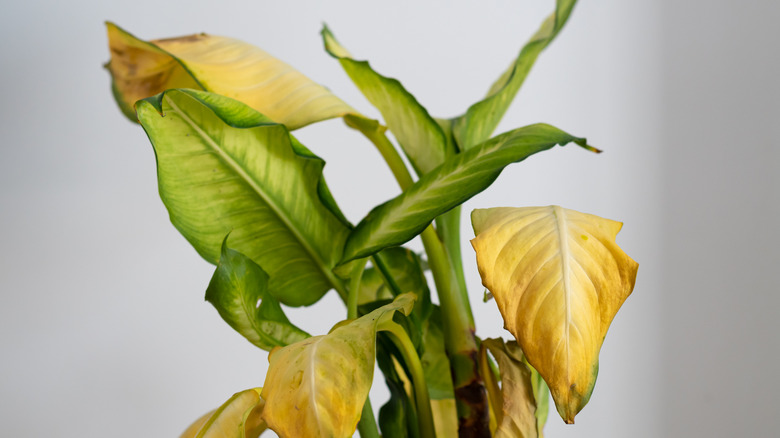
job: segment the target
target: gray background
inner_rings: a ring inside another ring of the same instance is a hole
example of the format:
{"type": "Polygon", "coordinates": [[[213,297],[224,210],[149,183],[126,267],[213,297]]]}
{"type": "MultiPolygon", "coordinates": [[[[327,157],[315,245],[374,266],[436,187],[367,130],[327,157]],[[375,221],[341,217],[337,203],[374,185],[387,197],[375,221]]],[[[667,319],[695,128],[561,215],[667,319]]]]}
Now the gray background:
{"type": "MultiPolygon", "coordinates": [[[[107,3],[81,0],[70,2],[37,1],[0,3],[0,91],[2,96],[0,164],[0,416],[3,437],[177,436],[188,423],[242,389],[262,385],[267,357],[232,331],[202,298],[212,270],[171,226],[157,194],[153,152],[141,129],[125,120],[111,99],[108,74],[99,67],[108,57],[103,20],[112,20],[144,39],[204,31],[243,39],[279,56],[369,115],[377,115],[321,47],[318,32],[324,20],[357,58],[368,58],[380,73],[399,78],[435,116],[455,116],[480,97],[552,8],[552,1],[434,2],[256,2],[146,1],[107,3]]],[[[463,208],[556,204],[626,222],[617,242],[641,264],[636,289],[615,319],[601,353],[601,371],[592,400],[571,427],[551,415],[545,434],[550,437],[694,437],[771,436],[778,407],[779,303],[774,270],[778,262],[778,154],[775,133],[780,117],[779,4],[771,1],[582,1],[557,41],[543,54],[497,132],[542,120],[589,139],[607,152],[598,156],[571,147],[558,148],[509,167],[494,185],[463,208]]],[[[397,188],[373,147],[335,120],[297,131],[300,140],[329,162],[324,173],[348,218],[356,222],[375,204],[397,194],[397,188]]],[[[494,303],[481,304],[482,290],[464,226],[464,255],[479,334],[505,337],[494,303]]],[[[290,317],[312,332],[326,331],[345,311],[333,293],[319,306],[289,311],[290,317]]],[[[372,394],[377,409],[387,395],[379,379],[372,394]]]]}

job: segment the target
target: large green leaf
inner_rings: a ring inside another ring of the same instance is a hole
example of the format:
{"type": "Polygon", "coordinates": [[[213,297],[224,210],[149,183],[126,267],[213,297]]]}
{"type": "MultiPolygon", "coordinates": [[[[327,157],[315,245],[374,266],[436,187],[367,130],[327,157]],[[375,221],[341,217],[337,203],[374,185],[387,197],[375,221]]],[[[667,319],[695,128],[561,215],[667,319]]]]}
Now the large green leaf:
{"type": "Polygon", "coordinates": [[[152,96],[172,88],[195,88],[213,92],[240,100],[279,123],[285,124],[291,130],[322,120],[359,114],[324,87],[314,82],[287,64],[273,57],[261,49],[235,39],[201,33],[182,37],[143,41],[110,22],[107,27],[111,59],[107,66],[112,76],[112,86],[116,100],[125,114],[135,122],[136,116],[133,107],[136,101],[152,96]]]}
{"type": "Polygon", "coordinates": [[[523,47],[516,59],[492,86],[483,100],[472,105],[464,115],[454,119],[454,135],[458,145],[462,150],[471,148],[481,143],[490,137],[511,103],[542,50],[550,44],[565,24],[577,0],[556,0],[556,11],[546,19],[540,28],[527,44],[523,47]]]}
{"type": "Polygon", "coordinates": [[[412,186],[395,198],[373,209],[350,234],[345,247],[343,262],[373,254],[384,248],[401,244],[409,240],[424,230],[433,219],[469,199],[489,186],[498,176],[505,166],[522,160],[535,153],[572,142],[591,150],[596,150],[587,145],[585,139],[572,136],[552,126],[544,124],[536,124],[514,130],[495,137],[479,146],[450,157],[444,164],[422,177],[412,186]]]}
{"type": "Polygon", "coordinates": [[[295,140],[284,125],[276,124],[240,102],[207,92],[191,90],[171,90],[137,104],[138,116],[156,151],[160,194],[176,227],[205,259],[217,263],[223,238],[230,231],[229,245],[253,260],[270,275],[269,291],[283,303],[294,306],[307,305],[316,301],[330,288],[342,284],[331,271],[340,256],[349,227],[332,200],[322,177],[324,162],[295,140]]]}
{"type": "Polygon", "coordinates": [[[393,314],[398,310],[408,315],[414,304],[414,294],[405,294],[398,297],[395,301],[351,322],[338,326],[327,335],[313,337],[274,351],[269,358],[270,363],[262,394],[266,404],[262,417],[281,438],[294,437],[351,437],[355,431],[373,379],[377,330],[381,329],[383,324],[392,323],[393,314]]]}
{"type": "Polygon", "coordinates": [[[426,382],[431,399],[437,400],[446,399],[454,399],[454,392],[452,378],[450,372],[450,363],[445,349],[444,338],[441,316],[441,311],[439,307],[435,306],[431,315],[425,322],[423,333],[423,346],[424,350],[420,359],[422,364],[426,382]]]}
{"type": "Polygon", "coordinates": [[[258,438],[268,427],[261,418],[265,403],[260,395],[262,388],[256,388],[239,392],[235,394],[217,409],[203,416],[195,422],[182,434],[180,438],[222,438],[226,437],[247,438],[258,438]]]}
{"type": "Polygon", "coordinates": [[[285,315],[277,299],[268,292],[268,275],[253,261],[240,252],[227,248],[227,237],[223,243],[220,260],[206,292],[206,300],[212,303],[224,320],[232,327],[256,346],[268,351],[277,346],[285,346],[310,337],[307,333],[292,324],[285,315]]]}
{"type": "Polygon", "coordinates": [[[352,80],[366,97],[381,113],[385,122],[398,141],[418,175],[426,173],[438,166],[454,151],[449,150],[446,137],[439,125],[429,114],[427,110],[406,90],[398,80],[380,75],[373,70],[367,61],[355,61],[346,49],[340,45],[326,25],[321,32],[327,52],[338,60],[352,80]]]}

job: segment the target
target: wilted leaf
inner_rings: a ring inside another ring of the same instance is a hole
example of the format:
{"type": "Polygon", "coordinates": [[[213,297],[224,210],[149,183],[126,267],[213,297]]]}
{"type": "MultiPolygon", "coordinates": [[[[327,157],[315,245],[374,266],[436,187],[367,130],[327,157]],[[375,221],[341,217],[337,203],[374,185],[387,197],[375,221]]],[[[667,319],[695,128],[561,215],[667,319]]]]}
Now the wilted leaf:
{"type": "Polygon", "coordinates": [[[232,327],[256,346],[268,351],[277,346],[285,346],[310,337],[307,333],[295,326],[288,320],[276,298],[268,292],[268,275],[253,261],[240,252],[227,248],[227,236],[223,244],[219,262],[206,292],[206,300],[212,303],[224,320],[232,327]]]}
{"type": "Polygon", "coordinates": [[[262,394],[267,404],[262,416],[268,426],[283,438],[312,437],[351,437],[355,430],[372,382],[374,369],[376,333],[383,323],[392,322],[392,316],[398,310],[408,315],[414,304],[414,294],[405,294],[398,297],[395,301],[332,331],[327,335],[314,337],[274,351],[270,356],[270,363],[262,394]]]}
{"type": "Polygon", "coordinates": [[[358,113],[324,87],[314,82],[290,66],[256,47],[235,39],[201,33],[182,37],[144,41],[139,39],[112,23],[106,23],[107,27],[111,60],[107,66],[112,75],[115,98],[125,114],[135,122],[134,103],[172,88],[194,88],[213,92],[241,101],[275,121],[285,125],[292,130],[322,120],[358,113]]]}
{"type": "Polygon", "coordinates": [[[247,438],[257,438],[267,427],[261,416],[265,403],[260,395],[262,388],[254,388],[237,393],[216,410],[205,415],[199,419],[182,434],[180,438],[222,438],[226,437],[247,438]]]}
{"type": "Polygon", "coordinates": [[[154,146],[157,162],[160,195],[169,212],[173,224],[206,260],[216,264],[224,236],[230,232],[230,246],[256,262],[270,275],[269,291],[283,303],[294,306],[313,304],[330,288],[342,283],[331,271],[340,257],[349,226],[330,195],[321,173],[325,163],[293,138],[285,126],[273,122],[240,102],[208,92],[189,90],[169,90],[163,94],[138,102],[138,118],[154,146]]]}
{"type": "MultiPolygon", "coordinates": [[[[481,344],[482,364],[486,363],[486,354],[488,349],[496,360],[500,371],[501,387],[499,392],[497,385],[493,382],[492,388],[488,387],[491,408],[496,420],[496,428],[493,438],[537,438],[539,434],[536,418],[536,404],[532,384],[532,372],[523,362],[523,355],[516,343],[512,342],[506,344],[500,339],[484,339],[481,344]]],[[[483,367],[483,375],[487,380],[493,377],[491,372],[483,367]]]]}
{"type": "Polygon", "coordinates": [[[355,84],[365,96],[381,113],[385,122],[398,141],[419,176],[428,172],[441,164],[448,154],[455,152],[448,148],[447,140],[444,133],[437,122],[431,117],[427,111],[402,85],[398,80],[383,76],[375,72],[366,61],[355,61],[346,49],[340,45],[326,25],[322,31],[325,47],[329,54],[337,59],[355,84]]]}
{"type": "Polygon", "coordinates": [[[573,142],[587,149],[597,151],[586,143],[585,139],[572,136],[552,126],[544,124],[536,124],[513,130],[495,137],[478,146],[449,158],[442,165],[421,177],[417,182],[395,198],[373,209],[350,234],[345,247],[342,263],[354,259],[367,256],[388,247],[399,245],[411,239],[424,230],[433,219],[469,199],[489,186],[507,165],[521,161],[531,155],[551,148],[557,144],[563,145],[573,142]]]}
{"type": "Polygon", "coordinates": [[[548,384],[559,413],[567,423],[571,423],[590,397],[598,370],[598,355],[609,326],[619,308],[633,289],[638,265],[614,243],[622,223],[554,206],[544,207],[478,209],[471,214],[476,237],[471,241],[476,251],[479,270],[483,283],[492,293],[502,314],[506,328],[515,336],[528,360],[548,384]]]}
{"type": "Polygon", "coordinates": [[[556,11],[548,17],[537,32],[523,48],[516,59],[491,87],[486,96],[483,100],[472,105],[465,114],[453,120],[453,132],[458,145],[463,150],[476,146],[490,137],[511,103],[539,55],[546,46],[550,44],[565,24],[577,0],[556,0],[556,11]]]}

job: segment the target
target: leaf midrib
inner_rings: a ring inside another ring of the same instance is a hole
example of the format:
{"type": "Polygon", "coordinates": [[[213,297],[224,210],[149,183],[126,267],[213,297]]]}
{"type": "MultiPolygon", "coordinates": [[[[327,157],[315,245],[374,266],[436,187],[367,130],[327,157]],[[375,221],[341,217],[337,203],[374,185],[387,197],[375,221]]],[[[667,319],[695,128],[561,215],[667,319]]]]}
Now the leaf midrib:
{"type": "Polygon", "coordinates": [[[241,179],[252,188],[252,189],[270,208],[292,234],[333,287],[337,287],[337,283],[330,269],[326,267],[324,262],[309,244],[303,236],[278,206],[262,189],[238,164],[230,155],[226,152],[182,110],[179,107],[171,98],[166,96],[166,100],[172,108],[220,157],[225,164],[238,174],[241,179]]]}
{"type": "Polygon", "coordinates": [[[570,348],[570,344],[571,306],[571,296],[570,271],[569,259],[568,255],[570,251],[568,243],[568,225],[566,221],[565,210],[559,206],[552,206],[552,213],[556,220],[556,224],[559,238],[559,251],[562,261],[561,265],[562,269],[563,283],[565,301],[565,310],[566,318],[564,324],[564,339],[566,351],[565,359],[566,363],[566,378],[568,383],[570,381],[569,370],[570,348]]]}

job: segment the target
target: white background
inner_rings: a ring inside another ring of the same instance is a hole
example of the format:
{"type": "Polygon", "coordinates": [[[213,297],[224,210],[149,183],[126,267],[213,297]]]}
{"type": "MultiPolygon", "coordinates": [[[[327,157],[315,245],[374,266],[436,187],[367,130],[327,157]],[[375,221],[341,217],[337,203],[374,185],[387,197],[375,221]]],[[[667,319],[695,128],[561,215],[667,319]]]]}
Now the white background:
{"type": "MultiPolygon", "coordinates": [[[[213,270],[172,227],[157,194],[153,151],[141,129],[124,119],[111,98],[108,74],[100,66],[109,58],[103,20],[112,20],[144,39],[203,32],[242,38],[280,57],[369,115],[377,115],[322,48],[318,33],[324,20],[357,58],[369,59],[377,71],[400,79],[436,117],[457,116],[483,94],[553,7],[552,1],[432,2],[261,2],[145,1],[108,3],[78,0],[70,2],[36,1],[0,3],[0,133],[0,435],[11,437],[175,437],[194,419],[242,389],[263,385],[267,357],[230,329],[202,297],[213,270]]],[[[640,265],[637,286],[614,321],[602,350],[600,373],[594,395],[573,426],[567,426],[552,412],[545,432],[548,437],[692,437],[773,436],[778,391],[780,302],[775,274],[778,262],[778,148],[780,53],[780,6],[769,2],[589,0],[578,5],[565,29],[539,60],[497,132],[543,120],[582,137],[606,151],[598,156],[575,147],[557,148],[507,168],[495,185],[464,206],[464,256],[479,335],[507,337],[493,302],[485,304],[470,245],[467,212],[477,207],[557,204],[625,222],[617,241],[640,265]]],[[[354,222],[398,190],[373,147],[336,119],[296,132],[303,143],[328,161],[325,176],[345,213],[354,222]]],[[[313,333],[324,332],[345,313],[334,293],[318,306],[290,311],[290,318],[313,333]]],[[[387,396],[378,378],[373,404],[377,410],[387,396]]]]}

